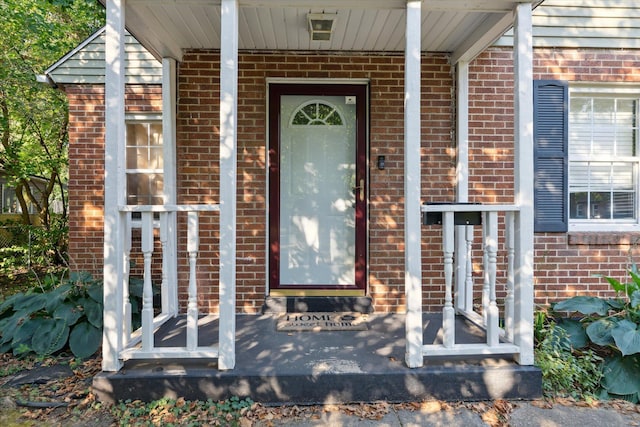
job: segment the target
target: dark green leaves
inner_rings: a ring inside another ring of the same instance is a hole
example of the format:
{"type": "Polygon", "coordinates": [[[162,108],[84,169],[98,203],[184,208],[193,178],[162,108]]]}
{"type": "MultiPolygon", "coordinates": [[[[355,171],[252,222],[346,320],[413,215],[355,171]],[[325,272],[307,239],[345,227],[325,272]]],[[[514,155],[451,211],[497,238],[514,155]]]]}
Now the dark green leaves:
{"type": "Polygon", "coordinates": [[[558,303],[554,307],[554,311],[565,312],[578,312],[586,315],[595,314],[603,316],[607,314],[610,307],[606,301],[600,298],[587,296],[577,296],[558,303]]]}
{"type": "Polygon", "coordinates": [[[76,357],[86,358],[98,350],[101,341],[103,316],[102,293],[102,285],[88,277],[84,278],[90,282],[66,281],[41,293],[15,294],[0,305],[0,352],[12,351],[17,355],[32,351],[39,355],[50,355],[63,349],[68,345],[76,357]]]}
{"type": "Polygon", "coordinates": [[[74,327],[69,338],[69,345],[71,350],[76,357],[82,358],[86,358],[94,354],[100,346],[102,337],[101,329],[97,328],[86,322],[82,322],[74,327]]]}

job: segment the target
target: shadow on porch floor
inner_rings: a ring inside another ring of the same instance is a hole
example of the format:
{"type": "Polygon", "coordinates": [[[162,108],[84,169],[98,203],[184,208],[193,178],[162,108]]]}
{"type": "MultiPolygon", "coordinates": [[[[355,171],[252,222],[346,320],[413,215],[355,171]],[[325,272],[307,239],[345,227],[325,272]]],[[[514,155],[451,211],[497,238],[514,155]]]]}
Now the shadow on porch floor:
{"type": "MultiPolygon", "coordinates": [[[[232,396],[247,397],[265,404],[309,404],[386,401],[391,402],[418,401],[427,399],[456,400],[486,400],[498,398],[531,399],[541,397],[541,373],[536,367],[517,365],[509,355],[497,357],[426,358],[423,368],[409,369],[404,362],[405,345],[404,314],[369,314],[367,331],[311,332],[276,332],[276,315],[237,315],[236,368],[228,371],[218,371],[216,360],[173,360],[151,361],[131,360],[117,373],[101,373],[94,378],[93,387],[100,400],[110,402],[128,399],[154,400],[163,397],[183,397],[189,400],[222,400],[232,396]]],[[[185,345],[185,317],[179,317],[164,325],[156,334],[156,346],[185,345]]],[[[457,318],[456,331],[458,343],[484,342],[484,331],[462,318],[457,318]]],[[[438,342],[441,325],[441,314],[425,314],[424,344],[438,342]]],[[[200,345],[210,345],[217,336],[217,319],[211,316],[200,319],[200,345]]]]}

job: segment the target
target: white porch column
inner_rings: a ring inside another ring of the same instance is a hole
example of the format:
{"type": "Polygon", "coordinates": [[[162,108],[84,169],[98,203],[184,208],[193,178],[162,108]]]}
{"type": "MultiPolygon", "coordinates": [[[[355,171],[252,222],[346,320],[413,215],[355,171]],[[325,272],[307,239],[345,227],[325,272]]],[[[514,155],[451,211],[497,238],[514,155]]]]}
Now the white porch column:
{"type": "MultiPolygon", "coordinates": [[[[456,114],[457,127],[456,132],[457,159],[456,170],[456,201],[463,203],[468,202],[469,180],[469,65],[467,61],[462,60],[457,63],[456,74],[456,85],[457,89],[456,100],[457,109],[456,114]]],[[[455,241],[455,309],[461,311],[472,311],[472,289],[467,289],[466,282],[470,274],[467,270],[469,264],[467,257],[467,226],[456,226],[455,241]]]]}
{"type": "MultiPolygon", "coordinates": [[[[164,172],[164,204],[177,204],[176,157],[176,105],[177,99],[176,60],[172,58],[163,58],[162,63],[163,68],[162,83],[162,112],[164,172]]],[[[166,228],[167,238],[167,255],[164,259],[163,266],[166,271],[166,283],[162,283],[167,288],[162,290],[162,310],[175,316],[178,312],[177,275],[177,227],[176,212],[163,214],[163,224],[166,228]]]]}
{"type": "Polygon", "coordinates": [[[105,194],[104,205],[104,266],[103,273],[104,289],[103,358],[102,367],[103,371],[118,371],[122,365],[118,355],[123,346],[124,307],[123,298],[124,277],[123,256],[124,235],[126,222],[117,207],[125,203],[124,161],[125,123],[125,81],[124,28],[125,16],[124,12],[125,0],[106,0],[105,73],[105,164],[104,190],[105,194]]]}
{"type": "Polygon", "coordinates": [[[469,63],[461,60],[457,63],[456,84],[457,88],[456,101],[456,105],[457,109],[456,114],[457,128],[456,143],[457,147],[456,184],[456,202],[468,202],[469,160],[469,63]]]}
{"type": "Polygon", "coordinates": [[[534,174],[533,129],[533,82],[532,13],[531,4],[525,3],[517,5],[514,27],[515,116],[515,203],[521,207],[515,221],[515,253],[514,266],[515,270],[514,309],[515,320],[514,343],[521,348],[516,360],[523,365],[530,365],[534,363],[533,342],[533,304],[534,300],[533,283],[534,235],[533,227],[534,219],[533,202],[534,198],[532,178],[534,174]]]}
{"type": "Polygon", "coordinates": [[[423,366],[422,299],[421,247],[421,164],[420,157],[421,139],[420,106],[421,72],[421,0],[408,0],[406,12],[405,81],[404,147],[404,161],[405,169],[404,192],[405,204],[404,208],[405,260],[406,336],[406,364],[412,368],[423,366]]]}
{"type": "Polygon", "coordinates": [[[236,282],[236,254],[237,150],[237,101],[238,67],[238,0],[222,0],[221,7],[220,97],[220,283],[219,287],[220,305],[219,369],[232,369],[235,365],[235,314],[236,282]]]}

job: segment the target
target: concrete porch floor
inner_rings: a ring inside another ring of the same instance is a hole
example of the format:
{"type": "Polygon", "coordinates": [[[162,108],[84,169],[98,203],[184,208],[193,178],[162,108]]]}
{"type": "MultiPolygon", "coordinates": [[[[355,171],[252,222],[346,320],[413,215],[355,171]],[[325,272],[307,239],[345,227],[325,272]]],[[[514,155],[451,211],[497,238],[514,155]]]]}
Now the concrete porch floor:
{"type": "MultiPolygon", "coordinates": [[[[216,360],[196,360],[128,361],[118,373],[100,373],[94,378],[93,388],[100,401],[112,402],[129,399],[148,401],[166,397],[183,397],[188,400],[220,400],[235,396],[266,404],[311,404],[386,401],[391,402],[421,401],[427,399],[455,400],[528,399],[541,397],[541,372],[535,367],[517,365],[510,355],[489,358],[471,357],[426,358],[423,368],[410,369],[404,364],[405,343],[404,314],[369,314],[367,331],[277,332],[275,314],[236,316],[236,368],[228,371],[218,371],[216,360]]],[[[185,317],[179,317],[164,325],[156,334],[156,346],[185,345],[185,317]]],[[[484,342],[484,331],[459,316],[456,327],[456,343],[484,342]]],[[[424,344],[438,342],[441,331],[441,314],[424,314],[424,344]]],[[[205,317],[200,320],[199,345],[210,345],[217,336],[217,318],[205,317]]]]}

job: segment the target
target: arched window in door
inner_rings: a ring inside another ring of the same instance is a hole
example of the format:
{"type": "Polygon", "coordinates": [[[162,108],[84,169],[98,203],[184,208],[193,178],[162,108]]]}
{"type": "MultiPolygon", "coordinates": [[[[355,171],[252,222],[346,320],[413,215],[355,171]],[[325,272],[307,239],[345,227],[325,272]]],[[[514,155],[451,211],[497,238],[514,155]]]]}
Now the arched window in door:
{"type": "Polygon", "coordinates": [[[290,126],[344,126],[345,121],[337,108],[325,101],[317,100],[312,100],[300,105],[294,112],[291,117],[290,126]]]}

